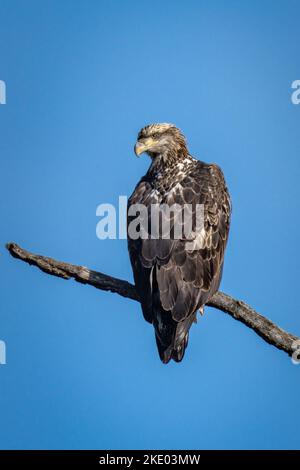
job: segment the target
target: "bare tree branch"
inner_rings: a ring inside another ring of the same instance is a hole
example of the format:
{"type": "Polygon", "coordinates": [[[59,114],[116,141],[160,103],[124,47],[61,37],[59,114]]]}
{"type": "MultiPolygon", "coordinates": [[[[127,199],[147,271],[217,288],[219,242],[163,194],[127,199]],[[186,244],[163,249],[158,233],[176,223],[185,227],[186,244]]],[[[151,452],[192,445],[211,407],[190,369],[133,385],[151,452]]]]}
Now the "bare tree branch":
{"type": "MultiPolygon", "coordinates": [[[[36,266],[46,273],[52,275],[67,279],[73,278],[78,282],[91,285],[101,290],[110,291],[139,302],[138,295],[134,286],[126,281],[115,278],[102,273],[91,270],[86,267],[71,264],[63,262],[47,257],[31,253],[14,243],[8,243],[6,246],[11,255],[31,265],[36,266]]],[[[258,313],[251,307],[245,303],[235,299],[228,295],[221,292],[217,292],[207,305],[218,309],[230,315],[237,320],[240,321],[252,329],[268,343],[292,355],[295,350],[294,342],[300,339],[300,338],[283,330],[268,319],[258,313]]]]}

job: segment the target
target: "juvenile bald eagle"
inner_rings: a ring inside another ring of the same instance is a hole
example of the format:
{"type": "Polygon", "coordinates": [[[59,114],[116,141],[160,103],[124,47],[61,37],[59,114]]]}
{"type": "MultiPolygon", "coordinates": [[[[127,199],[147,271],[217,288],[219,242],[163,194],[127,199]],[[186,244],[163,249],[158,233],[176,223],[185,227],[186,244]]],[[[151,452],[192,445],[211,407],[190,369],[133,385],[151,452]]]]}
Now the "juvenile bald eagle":
{"type": "MultiPolygon", "coordinates": [[[[216,164],[208,164],[193,158],[189,153],[184,136],[178,128],[171,124],[164,123],[148,125],[139,132],[135,150],[137,157],[145,152],[150,156],[152,162],[147,173],[138,183],[128,202],[128,211],[134,204],[142,204],[147,207],[150,220],[150,206],[164,204],[170,207],[175,204],[183,208],[187,203],[191,209],[191,215],[195,215],[197,203],[203,206],[203,224],[201,230],[196,230],[195,218],[192,216],[192,229],[188,237],[184,234],[178,239],[171,230],[169,237],[165,237],[161,230],[156,238],[150,237],[140,237],[133,239],[128,233],[128,247],[136,288],[140,297],[144,318],[154,326],[158,352],[163,363],[167,363],[172,359],[177,362],[182,360],[188,341],[189,330],[199,309],[203,314],[203,307],[218,289],[221,280],[225,249],[229,231],[231,207],[230,199],[221,169],[216,164]]],[[[169,218],[172,228],[176,218],[170,214],[169,218]]],[[[128,215],[127,226],[134,220],[133,215],[128,215]]]]}

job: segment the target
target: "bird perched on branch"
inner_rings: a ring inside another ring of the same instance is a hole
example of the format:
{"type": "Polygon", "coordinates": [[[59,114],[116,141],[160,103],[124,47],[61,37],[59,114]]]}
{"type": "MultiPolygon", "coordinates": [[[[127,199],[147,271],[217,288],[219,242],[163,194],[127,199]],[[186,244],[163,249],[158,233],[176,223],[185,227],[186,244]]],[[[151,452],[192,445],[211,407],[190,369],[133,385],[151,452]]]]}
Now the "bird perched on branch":
{"type": "Polygon", "coordinates": [[[205,163],[194,158],[189,153],[185,138],[179,129],[171,124],[162,123],[145,126],[140,132],[134,149],[137,156],[145,152],[151,157],[151,164],[147,173],[141,178],[128,202],[128,247],[136,288],[140,297],[144,318],[154,326],[158,352],[163,363],[167,363],[172,359],[177,362],[181,361],[188,343],[189,330],[199,309],[202,314],[204,306],[218,289],[221,280],[224,256],[229,231],[231,207],[230,199],[222,171],[217,165],[205,163]],[[160,207],[159,222],[169,222],[169,231],[167,235],[160,225],[153,235],[153,207],[160,207]],[[198,208],[202,208],[202,224],[197,220],[198,208]],[[134,223],[139,236],[132,236],[131,229],[134,223]],[[188,233],[184,229],[187,218],[191,220],[188,233]],[[144,216],[136,222],[137,211],[140,215],[145,207],[144,216]],[[182,230],[178,236],[178,223],[182,230]],[[165,210],[176,207],[172,212],[165,210]]]}

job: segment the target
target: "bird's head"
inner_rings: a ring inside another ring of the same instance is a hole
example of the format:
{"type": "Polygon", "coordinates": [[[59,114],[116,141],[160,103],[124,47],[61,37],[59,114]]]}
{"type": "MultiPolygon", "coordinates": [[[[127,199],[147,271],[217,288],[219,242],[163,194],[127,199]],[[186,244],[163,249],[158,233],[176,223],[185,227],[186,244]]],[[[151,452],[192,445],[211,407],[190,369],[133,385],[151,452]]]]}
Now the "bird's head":
{"type": "Polygon", "coordinates": [[[180,154],[187,154],[187,151],[185,138],[179,129],[172,124],[166,123],[149,124],[140,130],[134,149],[136,154],[138,156],[145,152],[153,159],[159,156],[164,157],[175,157],[180,154]]]}

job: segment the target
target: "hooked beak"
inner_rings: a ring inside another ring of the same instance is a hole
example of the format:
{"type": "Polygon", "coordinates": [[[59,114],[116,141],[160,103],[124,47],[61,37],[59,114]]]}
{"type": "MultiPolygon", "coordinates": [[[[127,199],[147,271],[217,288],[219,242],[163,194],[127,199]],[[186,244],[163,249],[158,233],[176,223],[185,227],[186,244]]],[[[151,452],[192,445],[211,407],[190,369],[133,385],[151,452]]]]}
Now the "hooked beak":
{"type": "Polygon", "coordinates": [[[136,155],[139,156],[151,148],[154,142],[152,138],[148,138],[147,140],[143,142],[137,141],[137,143],[135,145],[134,150],[136,155]]]}

